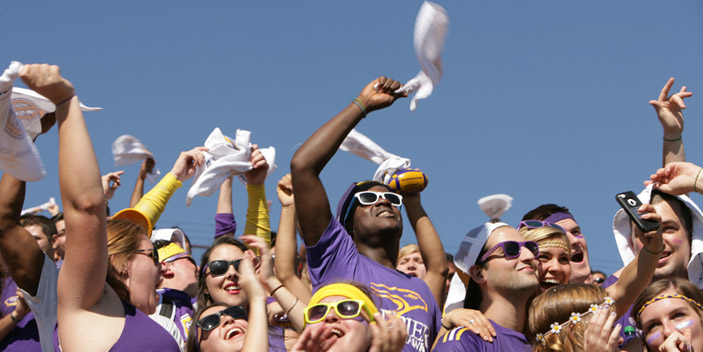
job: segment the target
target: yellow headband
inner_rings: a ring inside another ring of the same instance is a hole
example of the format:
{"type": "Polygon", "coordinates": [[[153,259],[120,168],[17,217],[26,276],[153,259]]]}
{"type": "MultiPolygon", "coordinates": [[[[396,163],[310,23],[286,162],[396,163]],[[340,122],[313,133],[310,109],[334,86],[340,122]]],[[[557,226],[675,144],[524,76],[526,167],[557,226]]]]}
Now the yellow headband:
{"type": "Polygon", "coordinates": [[[372,300],[358,288],[352,285],[343,283],[336,283],[324,286],[317,291],[312,297],[308,305],[310,307],[318,303],[326,297],[333,296],[342,296],[351,299],[355,299],[363,301],[368,310],[371,315],[370,317],[373,321],[373,314],[378,313],[378,309],[372,300]]]}
{"type": "Polygon", "coordinates": [[[566,242],[562,240],[556,239],[558,240],[547,240],[537,241],[538,244],[540,249],[543,248],[558,248],[563,249],[568,252],[570,252],[570,248],[566,242]]]}

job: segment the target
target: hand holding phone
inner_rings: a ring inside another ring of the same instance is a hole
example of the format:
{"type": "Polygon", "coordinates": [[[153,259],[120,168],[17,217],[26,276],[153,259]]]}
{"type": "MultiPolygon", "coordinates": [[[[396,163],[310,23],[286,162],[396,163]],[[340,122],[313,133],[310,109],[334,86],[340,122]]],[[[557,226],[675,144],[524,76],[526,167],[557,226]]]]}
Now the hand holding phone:
{"type": "Polygon", "coordinates": [[[637,197],[634,192],[630,191],[626,192],[623,192],[616,195],[616,200],[634,223],[643,233],[646,233],[657,230],[659,226],[658,222],[641,218],[642,214],[637,211],[642,205],[641,201],[637,197]]]}

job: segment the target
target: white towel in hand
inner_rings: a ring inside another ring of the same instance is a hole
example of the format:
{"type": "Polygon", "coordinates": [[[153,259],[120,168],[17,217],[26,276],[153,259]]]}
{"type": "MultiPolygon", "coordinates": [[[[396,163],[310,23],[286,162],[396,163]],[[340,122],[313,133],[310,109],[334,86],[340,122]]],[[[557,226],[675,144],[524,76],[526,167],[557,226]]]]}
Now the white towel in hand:
{"type": "Polygon", "coordinates": [[[37,181],[43,178],[46,174],[41,158],[30,137],[26,132],[23,124],[18,118],[11,104],[11,96],[14,80],[19,76],[19,72],[22,66],[19,62],[13,61],[0,77],[0,169],[21,180],[26,181],[37,181]]]}
{"type": "MultiPolygon", "coordinates": [[[[13,87],[12,91],[11,100],[12,105],[18,118],[24,125],[26,131],[32,140],[41,133],[41,118],[44,114],[56,111],[56,106],[47,98],[31,90],[23,88],[13,87]]],[[[86,106],[82,103],[79,104],[82,111],[98,111],[103,109],[99,107],[90,107],[86,106]]]]}
{"type": "MultiPolygon", "coordinates": [[[[186,197],[186,205],[189,206],[195,196],[211,196],[227,178],[233,175],[240,175],[252,169],[252,165],[249,161],[251,154],[250,132],[245,130],[238,130],[234,140],[222,134],[220,128],[215,128],[204,144],[210,151],[204,152],[205,160],[203,165],[198,167],[191,186],[186,197]]],[[[267,177],[275,170],[275,148],[269,147],[260,149],[269,166],[267,177]]]]}
{"type": "Polygon", "coordinates": [[[434,85],[437,85],[441,79],[443,74],[441,59],[441,55],[444,45],[449,24],[449,20],[446,11],[440,5],[430,2],[425,1],[422,6],[418,14],[415,25],[414,34],[414,43],[415,51],[421,67],[421,70],[418,75],[409,81],[402,87],[395,91],[397,93],[406,92],[408,93],[417,92],[411,100],[410,107],[411,111],[415,111],[418,100],[429,97],[432,93],[434,85]]]}
{"type": "Polygon", "coordinates": [[[391,176],[397,171],[409,168],[411,163],[410,159],[404,158],[388,152],[381,147],[369,138],[354,129],[346,136],[339,149],[356,155],[380,165],[376,171],[373,180],[385,183],[389,181],[391,176]]]}
{"type": "MultiPolygon", "coordinates": [[[[136,137],[129,135],[122,135],[115,140],[112,145],[112,150],[115,166],[116,167],[125,166],[139,163],[148,158],[154,159],[153,153],[148,150],[145,145],[140,142],[136,137]]],[[[147,174],[147,179],[152,183],[156,182],[160,175],[160,170],[154,166],[151,173],[147,174]]]]}

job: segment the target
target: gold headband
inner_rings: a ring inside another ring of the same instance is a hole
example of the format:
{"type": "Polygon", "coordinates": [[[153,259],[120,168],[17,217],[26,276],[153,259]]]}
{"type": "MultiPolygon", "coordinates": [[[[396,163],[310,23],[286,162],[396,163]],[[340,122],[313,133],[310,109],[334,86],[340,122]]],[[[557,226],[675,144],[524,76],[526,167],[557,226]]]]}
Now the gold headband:
{"type": "Polygon", "coordinates": [[[541,241],[537,241],[538,244],[540,249],[543,248],[558,248],[563,249],[568,252],[570,251],[570,248],[566,242],[562,240],[545,240],[541,241]]]}
{"type": "Polygon", "coordinates": [[[641,314],[645,308],[655,302],[666,299],[675,298],[681,299],[686,301],[694,305],[703,311],[703,305],[688,297],[683,295],[677,294],[664,294],[656,297],[644,303],[642,307],[638,310],[637,315],[637,319],[639,319],[641,314]]]}

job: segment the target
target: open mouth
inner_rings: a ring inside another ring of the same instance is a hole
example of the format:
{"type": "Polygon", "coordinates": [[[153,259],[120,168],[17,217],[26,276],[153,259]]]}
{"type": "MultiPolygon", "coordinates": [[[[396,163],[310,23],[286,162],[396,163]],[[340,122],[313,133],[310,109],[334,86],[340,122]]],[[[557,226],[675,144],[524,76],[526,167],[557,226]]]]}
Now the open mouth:
{"type": "Polygon", "coordinates": [[[659,259],[659,262],[662,262],[666,260],[672,253],[671,251],[663,251],[659,259]]]}
{"type": "Polygon", "coordinates": [[[395,217],[395,215],[392,211],[388,210],[383,210],[376,215],[379,217],[395,217]]]}
{"type": "Polygon", "coordinates": [[[344,332],[336,328],[333,328],[331,332],[338,337],[340,337],[344,336],[344,332]]]}
{"type": "Polygon", "coordinates": [[[225,335],[225,339],[232,339],[243,334],[244,333],[241,329],[237,328],[233,328],[229,330],[228,330],[225,335]]]}
{"type": "Polygon", "coordinates": [[[580,263],[584,260],[584,256],[582,252],[578,251],[580,252],[574,252],[570,259],[571,262],[580,263]]]}
{"type": "Polygon", "coordinates": [[[542,288],[542,289],[546,290],[556,286],[560,284],[560,283],[558,280],[554,279],[545,279],[541,281],[540,280],[540,285],[542,288]]]}
{"type": "Polygon", "coordinates": [[[224,289],[227,293],[232,294],[238,294],[241,292],[241,288],[239,287],[234,283],[230,283],[226,285],[225,285],[224,289]]]}

